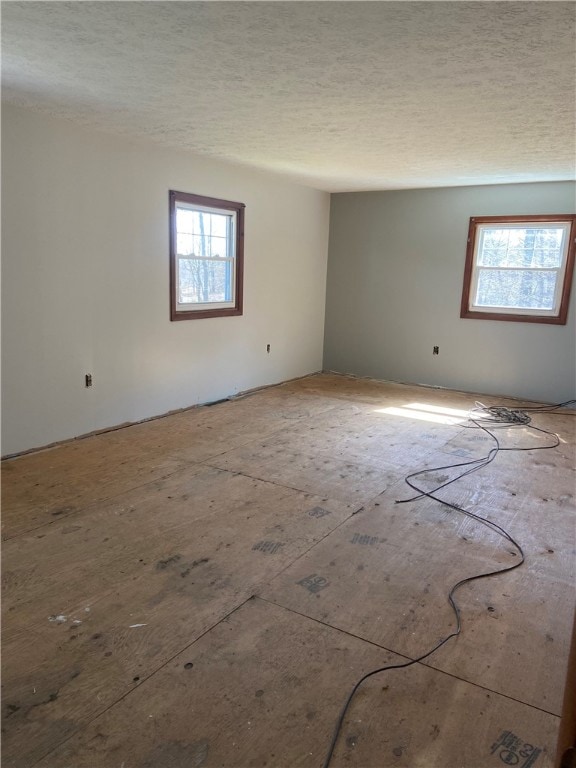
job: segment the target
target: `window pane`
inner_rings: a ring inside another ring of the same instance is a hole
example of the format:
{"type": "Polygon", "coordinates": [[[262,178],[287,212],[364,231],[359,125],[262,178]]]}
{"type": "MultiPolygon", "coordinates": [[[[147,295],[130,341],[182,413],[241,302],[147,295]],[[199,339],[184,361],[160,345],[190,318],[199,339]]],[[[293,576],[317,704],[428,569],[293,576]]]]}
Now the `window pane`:
{"type": "Polygon", "coordinates": [[[193,233],[194,229],[194,212],[185,208],[177,208],[176,213],[177,231],[180,233],[193,233]]]}
{"type": "Polygon", "coordinates": [[[213,236],[226,238],[228,234],[228,221],[230,217],[226,215],[211,214],[211,225],[210,234],[213,236]]]}
{"type": "Polygon", "coordinates": [[[476,297],[474,302],[475,306],[550,310],[554,309],[554,298],[557,275],[555,271],[506,270],[492,269],[488,270],[480,269],[478,275],[478,280],[476,297]]]}
{"type": "Polygon", "coordinates": [[[180,258],[178,262],[179,268],[179,293],[178,300],[179,304],[192,303],[216,303],[232,301],[233,285],[233,267],[230,261],[220,261],[208,259],[180,258]]]}
{"type": "Polygon", "coordinates": [[[177,253],[180,255],[189,255],[193,253],[194,249],[193,236],[189,234],[182,233],[178,230],[177,237],[177,253]]]}
{"type": "Polygon", "coordinates": [[[562,262],[563,240],[565,231],[565,227],[539,227],[513,228],[496,227],[492,228],[482,228],[477,259],[478,266],[507,267],[559,268],[562,262]]]}
{"type": "Polygon", "coordinates": [[[214,236],[210,238],[210,255],[214,258],[224,258],[228,256],[228,243],[226,237],[214,237],[214,236]]]}

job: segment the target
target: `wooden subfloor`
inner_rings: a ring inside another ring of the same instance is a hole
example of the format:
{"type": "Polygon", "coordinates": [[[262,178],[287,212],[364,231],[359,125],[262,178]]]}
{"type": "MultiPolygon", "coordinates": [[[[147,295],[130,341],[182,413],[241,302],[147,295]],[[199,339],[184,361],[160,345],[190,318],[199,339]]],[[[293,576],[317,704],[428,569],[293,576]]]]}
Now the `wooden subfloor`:
{"type": "MultiPolygon", "coordinates": [[[[449,480],[451,470],[436,469],[484,455],[494,444],[487,435],[458,421],[479,397],[460,393],[324,374],[3,462],[3,542],[2,768],[258,768],[321,768],[343,700],[357,679],[371,669],[420,657],[455,627],[446,593],[457,580],[515,563],[514,547],[484,526],[428,498],[397,505],[414,494],[403,481],[408,472],[429,468],[422,482],[429,490],[449,480]]],[[[524,547],[526,564],[510,573],[465,585],[457,594],[464,632],[422,663],[373,676],[359,690],[344,724],[330,768],[552,768],[558,729],[574,603],[575,495],[574,464],[576,417],[565,413],[534,415],[533,424],[559,433],[559,448],[500,453],[491,465],[442,490],[445,498],[505,527],[524,547]]],[[[503,448],[545,445],[548,438],[525,427],[498,433],[503,448]]],[[[504,402],[487,395],[484,404],[504,402]]]]}

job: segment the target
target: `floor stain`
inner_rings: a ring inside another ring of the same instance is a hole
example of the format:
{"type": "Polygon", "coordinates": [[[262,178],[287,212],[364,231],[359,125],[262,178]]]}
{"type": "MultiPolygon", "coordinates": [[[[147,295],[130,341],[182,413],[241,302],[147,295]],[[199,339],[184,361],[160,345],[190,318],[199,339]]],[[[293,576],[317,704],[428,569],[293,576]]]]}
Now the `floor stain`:
{"type": "Polygon", "coordinates": [[[55,517],[63,515],[67,515],[75,511],[75,508],[71,506],[64,507],[56,509],[51,512],[51,515],[55,517]]]}

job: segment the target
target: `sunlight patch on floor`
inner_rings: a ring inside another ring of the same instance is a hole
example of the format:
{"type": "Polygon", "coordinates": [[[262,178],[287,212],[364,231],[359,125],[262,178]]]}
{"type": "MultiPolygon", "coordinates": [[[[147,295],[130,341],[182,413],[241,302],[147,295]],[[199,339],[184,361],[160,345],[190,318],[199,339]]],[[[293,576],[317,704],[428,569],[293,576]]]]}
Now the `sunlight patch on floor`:
{"type": "Polygon", "coordinates": [[[447,425],[456,425],[464,423],[468,418],[470,412],[462,410],[423,403],[412,403],[399,407],[389,407],[380,409],[376,409],[376,412],[394,416],[399,416],[412,419],[447,425]]]}

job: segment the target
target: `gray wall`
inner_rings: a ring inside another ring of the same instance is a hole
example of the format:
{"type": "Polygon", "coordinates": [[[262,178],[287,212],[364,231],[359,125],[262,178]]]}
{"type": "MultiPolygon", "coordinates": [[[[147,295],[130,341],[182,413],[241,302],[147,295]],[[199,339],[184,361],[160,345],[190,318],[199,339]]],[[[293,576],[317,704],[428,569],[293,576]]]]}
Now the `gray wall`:
{"type": "Polygon", "coordinates": [[[500,395],[508,395],[557,402],[576,397],[576,289],[573,285],[568,321],[566,326],[466,319],[459,318],[468,225],[470,216],[515,214],[574,213],[576,186],[573,182],[337,194],[332,195],[326,307],[324,369],[396,381],[427,384],[500,395]],[[434,344],[441,348],[438,356],[431,355],[434,344]]]}

